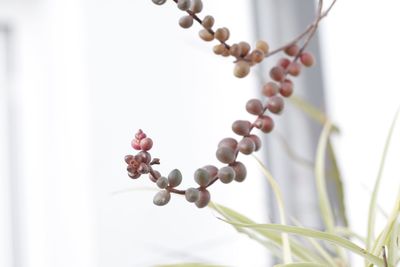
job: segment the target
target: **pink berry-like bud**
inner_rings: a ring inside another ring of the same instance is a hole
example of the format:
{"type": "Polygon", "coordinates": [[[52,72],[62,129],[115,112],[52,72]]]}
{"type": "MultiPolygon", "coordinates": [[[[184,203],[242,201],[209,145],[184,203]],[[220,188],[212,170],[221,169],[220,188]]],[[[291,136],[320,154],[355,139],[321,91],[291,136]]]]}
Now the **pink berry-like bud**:
{"type": "Polygon", "coordinates": [[[284,69],[280,66],[277,66],[273,67],[270,71],[270,76],[273,80],[278,81],[282,81],[284,79],[285,73],[284,69]]]}
{"type": "Polygon", "coordinates": [[[282,82],[279,90],[280,94],[285,97],[290,97],[293,93],[293,84],[290,80],[286,79],[286,80],[282,82]]]}
{"type": "Polygon", "coordinates": [[[141,147],[138,140],[137,139],[133,139],[135,140],[132,140],[131,145],[133,149],[137,150],[141,150],[141,147]]]}
{"type": "Polygon", "coordinates": [[[301,63],[305,66],[307,67],[311,67],[315,63],[315,59],[313,55],[314,54],[312,54],[308,52],[305,52],[301,54],[300,59],[301,63]]]}
{"type": "Polygon", "coordinates": [[[286,48],[285,48],[284,52],[289,56],[296,56],[300,49],[298,45],[294,44],[292,45],[291,45],[286,48]]]}
{"type": "Polygon", "coordinates": [[[218,28],[215,32],[215,38],[220,41],[223,42],[227,41],[229,39],[230,33],[229,29],[225,27],[221,28],[218,28]]]}
{"type": "Polygon", "coordinates": [[[251,138],[253,141],[255,145],[255,151],[257,151],[261,148],[262,142],[260,138],[258,136],[254,135],[249,135],[248,138],[251,138]]]}
{"type": "Polygon", "coordinates": [[[168,184],[168,179],[165,177],[160,177],[156,182],[157,186],[161,189],[163,189],[167,188],[168,184]]]}
{"type": "Polygon", "coordinates": [[[265,56],[264,52],[260,49],[256,49],[252,51],[251,56],[251,60],[256,63],[260,63],[261,62],[264,60],[265,56]]]}
{"type": "Polygon", "coordinates": [[[230,165],[234,170],[235,172],[235,181],[240,182],[244,181],[247,175],[247,171],[245,165],[243,163],[239,162],[234,162],[234,163],[230,165]]]}
{"type": "Polygon", "coordinates": [[[147,137],[145,133],[144,133],[140,128],[136,134],[135,133],[135,138],[139,140],[143,139],[147,137]]]}
{"type": "Polygon", "coordinates": [[[232,163],[235,159],[235,152],[232,148],[228,147],[219,147],[216,152],[216,156],[219,161],[226,164],[232,163]]]}
{"type": "Polygon", "coordinates": [[[255,144],[253,140],[251,138],[245,137],[239,143],[238,147],[240,152],[246,155],[249,155],[255,151],[255,144]]]}
{"type": "Polygon", "coordinates": [[[184,16],[179,19],[179,24],[182,28],[186,29],[191,27],[193,24],[193,17],[188,15],[184,16]]]}
{"type": "Polygon", "coordinates": [[[142,150],[147,151],[151,149],[153,145],[153,142],[151,138],[145,138],[140,141],[140,146],[142,150]]]}
{"type": "Polygon", "coordinates": [[[199,37],[203,40],[209,42],[213,40],[214,40],[214,36],[213,34],[208,31],[210,30],[205,29],[201,29],[199,32],[199,37]]]}
{"type": "Polygon", "coordinates": [[[198,208],[203,208],[207,206],[210,201],[210,194],[208,190],[204,189],[199,191],[199,197],[195,204],[198,208]]]}
{"type": "Polygon", "coordinates": [[[197,201],[200,197],[200,193],[198,189],[194,188],[188,188],[185,193],[185,197],[188,202],[192,203],[197,201]]]}
{"type": "Polygon", "coordinates": [[[257,116],[262,114],[264,111],[263,105],[262,104],[260,100],[256,99],[250,99],[246,104],[246,109],[250,114],[257,115],[257,116]]]}
{"type": "Polygon", "coordinates": [[[182,176],[181,172],[177,169],[175,169],[171,171],[168,176],[168,180],[169,184],[171,187],[175,187],[179,186],[182,181],[182,176]]]}
{"type": "Polygon", "coordinates": [[[128,176],[133,179],[136,179],[140,177],[142,175],[140,173],[134,172],[133,173],[129,172],[128,171],[128,176]]]}
{"type": "Polygon", "coordinates": [[[212,179],[216,176],[218,172],[218,168],[212,165],[207,165],[201,168],[205,170],[208,172],[210,178],[212,179]]]}
{"type": "Polygon", "coordinates": [[[238,44],[234,44],[230,47],[229,51],[231,55],[238,58],[239,56],[240,58],[241,53],[241,49],[239,45],[238,44]]]}
{"type": "Polygon", "coordinates": [[[291,61],[287,58],[281,58],[278,62],[278,64],[276,65],[283,67],[281,68],[285,69],[290,65],[291,61]]]}
{"type": "Polygon", "coordinates": [[[142,174],[146,174],[149,173],[150,170],[148,165],[144,163],[141,163],[139,166],[138,170],[137,171],[142,174]]]}
{"type": "Polygon", "coordinates": [[[274,96],[268,99],[267,107],[269,111],[275,114],[278,114],[283,110],[284,106],[284,102],[282,98],[278,96],[274,96]]]}
{"type": "Polygon", "coordinates": [[[178,8],[181,10],[185,11],[189,9],[191,4],[191,1],[189,0],[178,0],[177,3],[178,8]]]}
{"type": "Polygon", "coordinates": [[[140,152],[134,157],[138,159],[138,161],[148,164],[149,164],[151,160],[151,156],[148,152],[144,151],[142,151],[140,152]]]}
{"type": "Polygon", "coordinates": [[[166,190],[161,190],[155,195],[153,199],[153,203],[158,206],[163,206],[167,204],[170,200],[171,196],[170,192],[166,190]]]}
{"type": "Polygon", "coordinates": [[[268,43],[262,40],[260,40],[256,42],[256,48],[261,50],[264,54],[264,55],[268,54],[269,50],[269,46],[268,43]]]}
{"type": "Polygon", "coordinates": [[[204,17],[202,23],[203,27],[207,29],[211,29],[213,26],[215,21],[213,16],[208,15],[204,17]]]}
{"type": "Polygon", "coordinates": [[[192,0],[192,3],[190,9],[193,13],[200,13],[202,11],[203,7],[203,5],[202,0],[192,0]]]}
{"type": "Polygon", "coordinates": [[[158,182],[157,181],[161,176],[160,172],[154,170],[152,175],[150,172],[149,176],[150,180],[154,182],[158,182]],[[154,177],[153,175],[154,173],[154,177]]]}
{"type": "Polygon", "coordinates": [[[237,120],[232,124],[232,128],[233,132],[234,132],[239,135],[244,136],[250,135],[249,134],[251,127],[251,123],[248,121],[241,120],[237,120]]]}
{"type": "Polygon", "coordinates": [[[242,57],[246,56],[249,52],[251,48],[249,44],[246,42],[239,42],[239,44],[238,44],[240,47],[241,51],[241,55],[242,57]]]}
{"type": "Polygon", "coordinates": [[[243,78],[247,76],[249,74],[250,70],[250,66],[248,62],[241,60],[237,62],[234,68],[234,75],[239,78],[243,78]]]}
{"type": "Polygon", "coordinates": [[[197,184],[198,184],[202,187],[203,187],[207,186],[211,179],[208,172],[205,169],[201,168],[199,169],[197,169],[194,174],[194,178],[197,184]]]}
{"type": "Polygon", "coordinates": [[[228,166],[226,166],[219,169],[218,174],[219,180],[223,183],[227,184],[233,181],[235,177],[235,172],[233,168],[228,166]]]}
{"type": "Polygon", "coordinates": [[[267,97],[269,97],[273,96],[277,94],[279,90],[279,86],[274,82],[269,82],[265,84],[262,89],[262,94],[267,97]]]}
{"type": "Polygon", "coordinates": [[[127,164],[131,164],[130,163],[134,157],[133,155],[126,155],[124,159],[127,164]]]}
{"type": "Polygon", "coordinates": [[[301,66],[300,64],[296,62],[292,62],[289,66],[288,69],[288,73],[293,76],[298,76],[300,74],[301,70],[301,66]]]}
{"type": "Polygon", "coordinates": [[[236,150],[238,143],[236,139],[232,138],[225,138],[223,139],[219,142],[218,147],[229,147],[233,150],[236,150]]]}
{"type": "Polygon", "coordinates": [[[256,120],[255,126],[261,130],[262,132],[267,133],[271,132],[273,130],[274,126],[274,122],[270,116],[265,115],[256,120]]]}

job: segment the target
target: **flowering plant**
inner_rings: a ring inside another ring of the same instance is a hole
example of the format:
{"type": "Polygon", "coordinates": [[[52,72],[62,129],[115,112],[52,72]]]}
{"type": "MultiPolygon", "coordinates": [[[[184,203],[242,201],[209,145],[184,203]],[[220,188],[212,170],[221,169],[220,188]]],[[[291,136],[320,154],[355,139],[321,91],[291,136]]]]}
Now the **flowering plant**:
{"type": "MultiPolygon", "coordinates": [[[[304,31],[291,41],[281,47],[271,50],[267,42],[261,40],[256,43],[254,49],[245,41],[229,44],[230,30],[225,27],[215,28],[215,18],[209,15],[199,18],[204,5],[201,0],[172,0],[184,14],[179,20],[179,25],[186,29],[192,27],[195,22],[202,26],[198,36],[206,42],[217,41],[212,51],[217,55],[234,59],[234,75],[239,78],[245,78],[253,68],[271,56],[280,53],[286,54],[269,71],[270,80],[261,87],[262,95],[267,99],[261,100],[256,98],[248,100],[245,106],[248,113],[254,116],[254,121],[239,120],[232,122],[232,131],[241,138],[226,137],[219,142],[215,156],[224,165],[219,168],[213,165],[208,165],[198,168],[193,175],[197,186],[178,190],[183,178],[182,173],[176,168],[167,175],[163,175],[154,168],[162,161],[151,156],[150,151],[153,147],[153,140],[139,129],[131,143],[133,149],[139,152],[134,155],[126,155],[125,160],[129,177],[136,180],[146,174],[160,190],[153,198],[153,204],[160,206],[167,205],[173,194],[184,196],[186,200],[199,208],[210,207],[221,215],[220,219],[231,225],[240,232],[259,242],[281,259],[283,263],[275,266],[351,266],[346,253],[351,252],[365,258],[365,266],[396,266],[400,259],[398,239],[400,228],[400,193],[385,226],[375,238],[375,221],[377,205],[377,197],[382,171],[380,171],[371,197],[368,219],[368,231],[366,239],[361,238],[348,228],[338,229],[333,213],[327,190],[325,178],[325,156],[329,142],[330,134],[336,129],[332,122],[313,108],[303,103],[303,109],[321,121],[324,126],[318,144],[315,166],[315,176],[321,214],[325,227],[325,232],[303,227],[298,223],[288,225],[281,191],[278,184],[261,161],[256,158],[273,190],[277,200],[280,217],[280,224],[257,224],[240,213],[211,201],[210,187],[217,182],[227,184],[233,182],[243,182],[247,176],[246,166],[237,159],[239,154],[250,155],[261,148],[261,138],[252,131],[257,129],[266,135],[274,129],[273,117],[283,112],[286,99],[293,95],[294,84],[291,78],[300,75],[303,67],[311,67],[314,63],[314,56],[305,50],[317,30],[321,20],[327,16],[337,1],[334,0],[326,7],[323,0],[319,0],[315,19],[304,31]],[[296,239],[292,238],[289,234],[303,237],[309,240],[311,247],[304,246],[296,239]],[[353,242],[350,238],[359,238],[364,243],[362,247],[353,242]],[[324,247],[319,241],[327,241],[324,247]]],[[[383,162],[389,145],[394,126],[393,122],[386,145],[383,162]]],[[[151,0],[158,5],[166,4],[167,0],[151,0]]]]}

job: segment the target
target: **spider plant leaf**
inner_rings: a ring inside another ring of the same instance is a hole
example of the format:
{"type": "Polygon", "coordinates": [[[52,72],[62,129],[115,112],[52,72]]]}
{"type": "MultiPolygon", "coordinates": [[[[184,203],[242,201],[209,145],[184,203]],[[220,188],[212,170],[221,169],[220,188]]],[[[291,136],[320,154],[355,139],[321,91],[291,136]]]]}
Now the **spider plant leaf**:
{"type": "Polygon", "coordinates": [[[396,113],[392,122],[385,144],[377,176],[373,190],[369,206],[368,220],[367,241],[367,250],[370,251],[373,245],[375,237],[375,225],[377,205],[377,198],[379,190],[383,172],[385,165],[388,152],[391,143],[392,137],[398,118],[400,114],[400,107],[396,113]]]}
{"type": "Polygon", "coordinates": [[[370,253],[364,249],[360,247],[354,243],[346,239],[331,233],[319,231],[312,229],[294,226],[283,225],[277,224],[244,224],[226,220],[224,219],[220,219],[228,223],[245,228],[258,229],[262,229],[271,231],[284,232],[291,234],[299,235],[305,237],[309,237],[329,242],[336,245],[340,247],[348,250],[362,257],[372,263],[380,267],[384,267],[384,263],[382,259],[370,253]]]}
{"type": "Polygon", "coordinates": [[[297,263],[287,264],[282,264],[274,265],[274,267],[326,267],[326,265],[318,264],[319,263],[305,262],[301,262],[297,263]]]}
{"type": "Polygon", "coordinates": [[[222,265],[218,265],[202,263],[178,263],[180,264],[175,264],[159,265],[153,266],[156,267],[225,267],[222,265]]]}
{"type": "MultiPolygon", "coordinates": [[[[256,223],[245,216],[233,210],[222,205],[216,203],[210,202],[209,207],[217,212],[227,220],[245,224],[254,224],[256,223]]],[[[290,245],[292,250],[293,256],[299,260],[304,261],[309,261],[321,263],[325,263],[318,255],[311,251],[306,248],[295,239],[290,240],[290,245]]],[[[282,249],[282,238],[278,232],[261,229],[248,229],[240,227],[241,226],[231,225],[237,230],[243,234],[243,230],[250,230],[268,240],[282,249]]]]}

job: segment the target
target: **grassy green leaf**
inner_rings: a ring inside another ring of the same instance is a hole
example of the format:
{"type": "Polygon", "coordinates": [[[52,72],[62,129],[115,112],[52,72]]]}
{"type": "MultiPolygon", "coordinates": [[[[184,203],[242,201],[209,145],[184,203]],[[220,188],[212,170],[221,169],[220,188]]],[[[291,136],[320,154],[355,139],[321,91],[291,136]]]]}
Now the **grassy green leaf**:
{"type": "Polygon", "coordinates": [[[319,264],[310,262],[300,262],[298,263],[286,264],[282,264],[274,265],[274,267],[326,267],[326,265],[319,264]]]}
{"type": "Polygon", "coordinates": [[[159,265],[153,266],[156,267],[225,267],[221,265],[206,264],[204,263],[181,263],[179,264],[175,264],[159,265]]]}
{"type": "Polygon", "coordinates": [[[400,109],[398,109],[392,122],[385,144],[377,177],[375,183],[370,202],[369,209],[368,220],[367,243],[367,249],[369,252],[372,248],[375,236],[375,225],[377,205],[377,197],[380,186],[381,181],[384,168],[385,167],[386,159],[392,138],[392,137],[396,124],[398,118],[400,113],[400,109]]]}
{"type": "Polygon", "coordinates": [[[246,228],[257,229],[261,229],[273,231],[284,232],[291,234],[300,235],[300,236],[309,237],[317,239],[326,241],[348,250],[364,258],[370,262],[380,267],[384,266],[383,260],[380,258],[368,252],[364,249],[360,247],[352,242],[344,238],[338,236],[334,234],[329,233],[301,227],[276,224],[243,224],[232,221],[224,220],[227,223],[246,228]]]}
{"type": "MultiPolygon", "coordinates": [[[[320,254],[322,258],[326,260],[327,264],[331,266],[332,267],[336,267],[337,265],[332,257],[329,252],[324,249],[317,240],[308,237],[307,239],[318,253],[320,254]]],[[[301,227],[303,227],[300,222],[294,219],[292,219],[295,225],[301,227]]]]}
{"type": "Polygon", "coordinates": [[[329,162],[328,163],[332,169],[328,178],[333,180],[335,184],[336,193],[339,207],[338,208],[338,216],[339,214],[341,220],[346,228],[348,225],[348,221],[346,211],[344,192],[343,184],[342,179],[341,173],[337,163],[336,155],[333,147],[331,141],[328,141],[328,149],[327,147],[328,154],[328,158],[329,162]]]}
{"type": "MultiPolygon", "coordinates": [[[[325,172],[325,158],[327,146],[329,141],[329,137],[333,126],[329,120],[327,120],[324,126],[321,134],[319,140],[317,148],[315,164],[315,172],[316,184],[319,202],[320,209],[322,218],[326,228],[329,233],[334,233],[335,222],[332,209],[327,190],[325,172]]],[[[345,262],[347,261],[345,253],[342,248],[336,246],[335,248],[339,257],[345,262]]]]}
{"type": "Polygon", "coordinates": [[[400,235],[400,219],[398,219],[393,231],[392,232],[388,246],[388,259],[389,263],[393,266],[397,266],[397,264],[400,258],[400,247],[399,243],[400,235]]]}
{"type": "Polygon", "coordinates": [[[389,243],[392,233],[395,229],[396,223],[398,220],[400,216],[400,189],[393,209],[385,227],[379,237],[375,242],[373,248],[373,252],[374,256],[379,254],[381,249],[384,245],[389,243]]]}
{"type": "MultiPolygon", "coordinates": [[[[322,125],[324,125],[328,120],[328,119],[324,112],[323,112],[314,106],[298,96],[294,95],[289,98],[290,103],[291,103],[296,107],[302,111],[312,119],[322,125]]],[[[332,124],[333,131],[338,132],[339,132],[339,128],[337,126],[333,125],[332,124]]]]}
{"type": "MultiPolygon", "coordinates": [[[[279,186],[276,181],[273,177],[272,175],[266,167],[261,161],[260,159],[255,156],[254,156],[267,180],[269,183],[274,193],[278,206],[279,213],[280,219],[281,224],[286,225],[286,219],[284,203],[283,197],[279,186]]],[[[287,234],[286,233],[282,233],[283,250],[284,262],[285,263],[291,263],[292,261],[290,242],[287,234]]]]}
{"type": "Polygon", "coordinates": [[[319,139],[316,156],[315,165],[315,173],[317,189],[321,214],[323,220],[328,232],[333,232],[335,224],[333,214],[329,200],[326,186],[325,171],[325,157],[326,149],[329,138],[332,129],[332,125],[328,120],[323,129],[319,139]]]}
{"type": "Polygon", "coordinates": [[[354,238],[363,243],[364,245],[366,242],[366,238],[356,233],[350,229],[346,227],[336,227],[334,231],[337,234],[341,236],[343,236],[347,238],[354,238]]]}
{"type": "MultiPolygon", "coordinates": [[[[221,215],[227,220],[245,224],[254,224],[256,223],[245,216],[237,212],[222,205],[211,202],[208,206],[213,209],[221,215]]],[[[325,263],[322,259],[312,251],[309,250],[301,244],[296,240],[290,240],[290,244],[292,251],[293,255],[299,260],[304,261],[310,261],[318,263],[325,263]]],[[[252,231],[270,241],[274,244],[282,248],[282,239],[279,233],[272,231],[261,229],[247,229],[252,231]]],[[[238,227],[239,226],[231,225],[237,230],[243,233],[243,230],[246,230],[246,228],[238,227]]]]}

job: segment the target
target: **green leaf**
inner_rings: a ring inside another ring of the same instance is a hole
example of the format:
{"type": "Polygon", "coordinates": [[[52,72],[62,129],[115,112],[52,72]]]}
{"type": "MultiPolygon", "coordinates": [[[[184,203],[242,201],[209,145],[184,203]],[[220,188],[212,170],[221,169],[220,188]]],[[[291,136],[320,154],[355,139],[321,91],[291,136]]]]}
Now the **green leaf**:
{"type": "Polygon", "coordinates": [[[398,118],[400,113],[400,107],[396,113],[392,122],[385,144],[377,177],[375,183],[371,198],[369,207],[368,220],[367,243],[367,249],[369,252],[372,248],[375,236],[375,223],[376,217],[377,201],[377,197],[380,186],[381,181],[384,168],[385,167],[386,159],[392,138],[392,137],[396,124],[398,118]]]}
{"type": "MultiPolygon", "coordinates": [[[[325,172],[325,156],[330,134],[333,126],[331,122],[327,120],[324,126],[321,134],[319,140],[317,148],[315,164],[315,174],[317,191],[319,200],[319,204],[322,218],[328,232],[333,234],[334,232],[335,223],[332,208],[330,203],[328,194],[327,190],[325,172]]],[[[347,261],[346,256],[342,248],[336,247],[335,248],[339,257],[345,262],[347,261]]]]}
{"type": "Polygon", "coordinates": [[[397,264],[400,259],[400,247],[398,242],[400,238],[400,220],[397,220],[397,222],[392,232],[388,246],[388,259],[389,263],[393,266],[397,266],[397,264]]]}
{"type": "MultiPolygon", "coordinates": [[[[336,265],[337,265],[332,257],[329,252],[320,245],[318,241],[312,238],[307,238],[307,239],[315,249],[321,256],[321,257],[325,259],[327,263],[328,264],[332,267],[336,267],[336,265]]],[[[301,227],[303,227],[300,222],[294,219],[292,219],[295,225],[301,227]]]]}
{"type": "Polygon", "coordinates": [[[326,241],[348,250],[366,259],[372,263],[378,266],[384,266],[383,260],[376,256],[368,252],[364,249],[360,247],[352,242],[346,239],[330,233],[324,232],[302,227],[282,225],[278,224],[244,224],[226,220],[220,219],[230,224],[246,228],[257,229],[261,229],[280,232],[284,232],[297,235],[314,238],[326,241]]]}
{"type": "MultiPolygon", "coordinates": [[[[323,112],[314,106],[298,96],[294,95],[289,98],[290,103],[291,103],[296,107],[303,111],[306,114],[312,119],[322,125],[327,124],[325,123],[329,120],[328,119],[324,112],[323,112]]],[[[333,125],[332,126],[333,131],[338,132],[339,132],[339,128],[337,126],[333,125]]]]}
{"type": "Polygon", "coordinates": [[[175,264],[159,265],[154,266],[156,267],[225,267],[221,265],[206,264],[204,263],[181,263],[179,264],[175,264]]]}
{"type": "MultiPolygon", "coordinates": [[[[261,161],[260,159],[255,156],[253,156],[256,160],[261,168],[262,171],[270,185],[274,193],[277,202],[281,224],[286,225],[286,218],[283,197],[279,186],[276,181],[273,177],[272,175],[266,167],[261,161]]],[[[286,233],[282,233],[283,253],[284,263],[291,263],[292,261],[291,251],[290,246],[290,242],[287,234],[286,233]]]]}
{"type": "Polygon", "coordinates": [[[334,219],[333,214],[329,200],[326,186],[325,171],[325,157],[326,149],[329,138],[332,129],[332,125],[328,120],[323,129],[319,139],[316,156],[315,165],[315,173],[317,189],[321,214],[323,220],[328,232],[333,232],[335,224],[334,223],[334,219]]]}
{"type": "Polygon", "coordinates": [[[343,236],[347,238],[354,238],[363,243],[364,244],[366,243],[366,239],[362,236],[356,233],[350,229],[346,227],[336,227],[334,231],[337,234],[343,236]]]}
{"type": "Polygon", "coordinates": [[[400,216],[400,189],[393,209],[385,227],[379,237],[375,242],[373,248],[373,254],[378,255],[379,255],[380,251],[380,250],[385,244],[389,243],[392,233],[395,229],[396,223],[398,220],[400,216]]]}
{"type": "Polygon", "coordinates": [[[326,265],[319,264],[310,262],[300,262],[298,263],[286,264],[282,264],[274,265],[274,267],[326,267],[326,265]]]}
{"type": "Polygon", "coordinates": [[[338,212],[341,219],[343,223],[347,228],[348,224],[348,221],[346,211],[344,192],[344,190],[341,173],[337,163],[336,156],[334,149],[332,145],[331,141],[328,141],[328,160],[329,160],[328,164],[331,166],[332,170],[330,173],[329,178],[332,179],[335,184],[336,193],[339,207],[338,208],[338,212]]]}
{"type": "MultiPolygon", "coordinates": [[[[209,207],[213,209],[221,215],[228,221],[233,221],[246,224],[254,224],[256,223],[245,216],[237,212],[222,205],[210,202],[209,207]]],[[[315,262],[324,263],[324,261],[314,253],[295,240],[291,240],[290,245],[294,256],[298,259],[302,261],[310,261],[315,262]]],[[[276,232],[262,229],[248,229],[271,241],[273,243],[281,248],[282,248],[282,240],[280,234],[276,232]]],[[[232,225],[234,228],[240,232],[247,229],[245,228],[239,227],[232,225]]]]}

